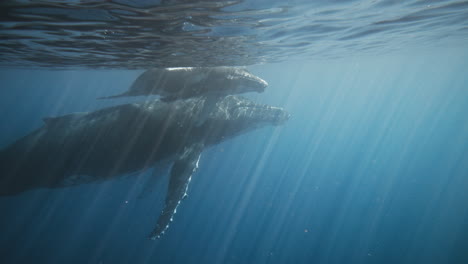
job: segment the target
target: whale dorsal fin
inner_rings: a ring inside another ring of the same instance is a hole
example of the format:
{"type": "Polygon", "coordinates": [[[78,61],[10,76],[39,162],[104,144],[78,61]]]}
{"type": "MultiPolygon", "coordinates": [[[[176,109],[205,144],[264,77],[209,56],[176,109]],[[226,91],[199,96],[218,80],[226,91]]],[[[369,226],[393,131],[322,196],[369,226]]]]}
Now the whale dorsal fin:
{"type": "Polygon", "coordinates": [[[54,117],[46,117],[42,119],[45,124],[46,125],[48,126],[56,124],[58,121],[65,120],[70,116],[68,115],[64,116],[54,117]]]}
{"type": "Polygon", "coordinates": [[[53,123],[56,118],[50,117],[44,117],[46,118],[42,118],[43,122],[47,125],[49,125],[53,123]]]}
{"type": "Polygon", "coordinates": [[[156,226],[150,235],[150,238],[154,240],[161,237],[168,227],[174,215],[179,204],[186,196],[191,177],[198,167],[198,163],[204,144],[200,143],[196,143],[186,147],[185,147],[183,152],[178,156],[171,169],[167,195],[166,195],[164,208],[159,217],[156,226]]]}
{"type": "Polygon", "coordinates": [[[53,125],[60,121],[64,121],[71,120],[75,117],[81,116],[82,115],[86,113],[72,113],[66,115],[55,117],[48,117],[42,118],[42,119],[46,126],[47,125],[53,125]]]}

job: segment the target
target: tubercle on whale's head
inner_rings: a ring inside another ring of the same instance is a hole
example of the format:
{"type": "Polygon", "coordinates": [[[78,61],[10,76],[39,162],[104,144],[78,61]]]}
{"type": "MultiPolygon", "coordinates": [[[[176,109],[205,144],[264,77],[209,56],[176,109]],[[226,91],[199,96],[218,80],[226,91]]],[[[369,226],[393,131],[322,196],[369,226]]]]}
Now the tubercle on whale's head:
{"type": "Polygon", "coordinates": [[[282,108],[276,107],[271,107],[270,112],[272,123],[274,125],[282,125],[287,121],[290,119],[291,115],[282,108]]]}
{"type": "Polygon", "coordinates": [[[260,93],[264,92],[268,84],[267,82],[259,77],[252,75],[253,76],[249,76],[244,82],[246,82],[246,84],[245,85],[251,88],[252,88],[253,91],[260,93]]]}
{"type": "MultiPolygon", "coordinates": [[[[212,68],[204,69],[206,78],[204,78],[203,83],[209,82],[210,85],[214,85],[222,90],[227,90],[235,92],[233,93],[254,92],[263,92],[268,85],[266,81],[259,77],[251,73],[243,67],[214,67],[212,68]]],[[[201,67],[199,71],[204,70],[201,67]]]]}
{"type": "Polygon", "coordinates": [[[256,128],[267,125],[282,125],[290,118],[290,114],[286,112],[283,108],[266,105],[262,104],[258,104],[246,98],[239,96],[228,96],[217,103],[218,109],[211,116],[214,121],[225,122],[228,124],[233,124],[239,130],[252,128],[256,128]]]}
{"type": "Polygon", "coordinates": [[[260,93],[264,91],[268,85],[268,83],[263,79],[251,73],[245,69],[243,68],[235,68],[234,71],[233,77],[241,88],[242,86],[245,91],[252,91],[260,93]]]}
{"type": "Polygon", "coordinates": [[[255,103],[243,97],[231,95],[220,100],[217,104],[216,110],[212,112],[203,124],[194,129],[197,138],[202,138],[207,145],[215,144],[220,142],[262,127],[273,126],[278,126],[284,124],[291,116],[283,109],[279,107],[274,107],[255,103]]]}

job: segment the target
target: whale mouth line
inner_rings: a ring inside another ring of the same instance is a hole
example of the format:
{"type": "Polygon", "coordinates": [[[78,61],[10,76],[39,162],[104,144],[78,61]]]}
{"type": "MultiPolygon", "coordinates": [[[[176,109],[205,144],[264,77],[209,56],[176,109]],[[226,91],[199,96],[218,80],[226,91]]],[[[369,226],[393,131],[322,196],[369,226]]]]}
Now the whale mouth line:
{"type": "Polygon", "coordinates": [[[249,84],[245,86],[251,87],[258,88],[262,89],[262,92],[268,86],[268,82],[267,82],[261,78],[256,76],[251,76],[247,78],[246,77],[246,81],[250,82],[249,83],[249,84]]]}
{"type": "Polygon", "coordinates": [[[290,114],[285,111],[284,108],[260,104],[253,104],[245,103],[247,104],[232,106],[229,112],[231,116],[236,116],[240,117],[244,116],[255,117],[254,119],[263,120],[267,122],[271,122],[275,124],[282,124],[286,122],[290,118],[290,114]]]}

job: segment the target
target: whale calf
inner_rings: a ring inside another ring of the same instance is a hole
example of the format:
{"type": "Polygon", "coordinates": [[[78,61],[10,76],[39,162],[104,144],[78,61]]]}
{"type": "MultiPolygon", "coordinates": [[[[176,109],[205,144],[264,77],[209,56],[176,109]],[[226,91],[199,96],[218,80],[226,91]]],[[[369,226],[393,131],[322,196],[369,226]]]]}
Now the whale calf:
{"type": "Polygon", "coordinates": [[[258,104],[239,96],[226,96],[218,101],[214,109],[203,124],[199,126],[195,125],[197,118],[201,113],[206,99],[198,98],[168,102],[158,100],[115,106],[87,113],[76,113],[44,120],[44,125],[0,151],[0,195],[14,195],[28,190],[40,188],[56,188],[116,178],[125,174],[140,171],[153,166],[162,161],[172,162],[167,193],[164,207],[150,236],[151,239],[159,238],[166,230],[178,206],[185,196],[192,175],[198,167],[198,163],[201,153],[205,148],[254,129],[269,125],[281,125],[290,117],[283,109],[266,105],[258,104]]]}
{"type": "Polygon", "coordinates": [[[150,69],[141,74],[134,82],[128,91],[118,95],[99,98],[103,99],[115,98],[127,96],[136,96],[159,95],[162,101],[171,101],[202,96],[211,97],[218,97],[249,92],[263,92],[268,84],[266,81],[252,74],[244,68],[240,67],[226,67],[189,67],[167,68],[156,68],[150,69]]]}

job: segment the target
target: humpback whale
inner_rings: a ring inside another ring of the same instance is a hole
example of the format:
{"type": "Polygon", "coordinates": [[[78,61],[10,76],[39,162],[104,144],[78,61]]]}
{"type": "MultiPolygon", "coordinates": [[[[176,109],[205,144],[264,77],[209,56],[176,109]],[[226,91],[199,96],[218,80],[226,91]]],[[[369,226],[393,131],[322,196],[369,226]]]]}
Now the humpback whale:
{"type": "Polygon", "coordinates": [[[136,96],[157,95],[161,96],[161,101],[173,101],[175,100],[203,96],[216,98],[228,95],[250,92],[263,92],[268,84],[266,81],[252,74],[242,67],[223,67],[189,67],[167,68],[156,68],[150,69],[141,74],[134,82],[128,91],[118,95],[99,98],[103,99],[115,98],[127,96],[136,96]]]}
{"type": "Polygon", "coordinates": [[[40,188],[56,188],[116,178],[128,173],[137,172],[156,165],[160,161],[172,162],[168,187],[164,207],[150,236],[153,239],[159,238],[167,229],[180,202],[185,197],[192,175],[196,171],[201,153],[205,148],[254,129],[269,125],[281,125],[289,118],[289,114],[280,108],[255,103],[243,97],[231,95],[219,99],[214,109],[203,124],[199,126],[195,125],[197,118],[201,113],[206,99],[201,97],[171,102],[164,102],[157,100],[115,106],[87,113],[77,113],[51,118],[44,119],[44,125],[0,151],[0,195],[15,195],[28,190],[40,188]]]}

